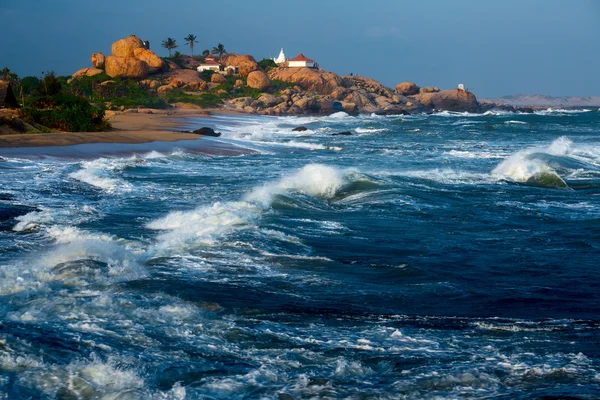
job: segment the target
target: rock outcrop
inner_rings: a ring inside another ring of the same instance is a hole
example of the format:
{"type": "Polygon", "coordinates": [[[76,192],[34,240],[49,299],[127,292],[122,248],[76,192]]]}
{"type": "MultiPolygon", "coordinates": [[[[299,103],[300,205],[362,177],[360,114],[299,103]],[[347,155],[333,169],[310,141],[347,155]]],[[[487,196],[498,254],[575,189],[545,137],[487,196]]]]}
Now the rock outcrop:
{"type": "Polygon", "coordinates": [[[260,69],[255,59],[250,55],[240,55],[233,53],[223,56],[220,62],[224,65],[232,65],[238,67],[238,71],[240,75],[244,77],[248,76],[251,72],[256,71],[260,69]]]}
{"type": "Polygon", "coordinates": [[[328,72],[312,68],[275,68],[270,70],[268,76],[272,80],[279,80],[291,83],[295,83],[303,89],[311,93],[326,95],[330,94],[335,90],[343,86],[343,79],[338,75],[332,72],[328,72]]]}
{"type": "MultiPolygon", "coordinates": [[[[112,55],[106,56],[101,53],[93,53],[91,57],[91,62],[95,69],[104,69],[107,75],[114,78],[120,77],[127,78],[145,79],[148,75],[168,70],[168,66],[163,60],[150,50],[146,49],[141,39],[133,35],[131,35],[112,44],[112,55]]],[[[85,75],[81,70],[74,74],[72,79],[76,79],[85,75]]]]}
{"type": "Polygon", "coordinates": [[[425,92],[412,96],[413,99],[428,108],[438,110],[461,112],[481,113],[481,108],[474,94],[465,90],[455,89],[453,90],[446,90],[438,92],[425,92]]]}
{"type": "Polygon", "coordinates": [[[265,91],[270,85],[270,81],[268,77],[264,72],[260,71],[253,71],[248,74],[247,81],[247,86],[261,91],[265,91]]]}
{"type": "Polygon", "coordinates": [[[128,78],[143,79],[147,77],[149,73],[149,67],[146,62],[132,57],[126,57],[110,56],[106,58],[105,67],[106,74],[113,78],[117,77],[128,78]]]}
{"type": "Polygon", "coordinates": [[[398,94],[405,96],[415,95],[419,93],[419,89],[420,89],[415,83],[411,82],[403,82],[398,84],[397,84],[395,89],[398,94]]]}
{"type": "Polygon", "coordinates": [[[103,73],[104,71],[98,68],[93,67],[91,68],[84,68],[77,71],[73,74],[71,79],[79,79],[85,76],[94,76],[103,73]]]}
{"type": "Polygon", "coordinates": [[[100,53],[93,53],[91,56],[91,62],[94,67],[99,69],[103,69],[105,64],[105,58],[104,54],[100,53]]]}
{"type": "Polygon", "coordinates": [[[216,73],[211,76],[211,83],[213,83],[222,84],[226,82],[226,78],[222,75],[218,73],[216,73]]]}
{"type": "Polygon", "coordinates": [[[165,68],[165,62],[153,52],[145,48],[135,48],[134,51],[134,57],[139,60],[146,62],[148,65],[148,69],[150,74],[155,73],[161,71],[165,68]]]}
{"type": "Polygon", "coordinates": [[[122,57],[124,58],[133,57],[136,55],[134,53],[135,49],[144,49],[145,47],[142,40],[134,35],[130,35],[129,37],[121,39],[113,43],[111,48],[112,50],[112,56],[117,57],[122,57]]]}

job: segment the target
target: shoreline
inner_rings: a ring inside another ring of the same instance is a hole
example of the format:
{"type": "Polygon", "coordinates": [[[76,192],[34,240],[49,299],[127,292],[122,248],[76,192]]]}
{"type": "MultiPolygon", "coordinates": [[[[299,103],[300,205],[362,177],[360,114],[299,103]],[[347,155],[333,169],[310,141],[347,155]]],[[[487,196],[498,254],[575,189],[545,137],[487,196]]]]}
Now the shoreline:
{"type": "Polygon", "coordinates": [[[107,117],[113,127],[111,131],[95,132],[68,132],[34,133],[0,135],[0,148],[20,148],[64,146],[68,146],[99,143],[134,144],[148,143],[157,141],[166,142],[175,142],[179,141],[205,139],[201,135],[190,133],[176,132],[188,124],[187,118],[210,117],[215,114],[235,115],[244,114],[232,110],[218,109],[190,109],[181,108],[172,110],[134,109],[136,111],[116,112],[107,113],[107,117]]]}

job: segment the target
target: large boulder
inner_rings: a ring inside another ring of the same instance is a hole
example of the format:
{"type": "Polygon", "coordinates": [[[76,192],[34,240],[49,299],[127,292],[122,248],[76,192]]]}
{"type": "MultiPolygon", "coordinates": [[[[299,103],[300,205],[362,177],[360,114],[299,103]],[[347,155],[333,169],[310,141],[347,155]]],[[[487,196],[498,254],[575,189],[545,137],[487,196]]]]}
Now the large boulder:
{"type": "Polygon", "coordinates": [[[144,49],[145,47],[142,40],[134,35],[129,36],[129,37],[119,40],[112,45],[112,55],[116,57],[122,57],[126,58],[135,56],[135,49],[144,49]]]}
{"type": "Polygon", "coordinates": [[[415,83],[411,82],[403,82],[396,85],[396,92],[401,95],[406,96],[415,95],[419,93],[419,89],[420,89],[415,83]]]}
{"type": "Polygon", "coordinates": [[[110,56],[106,57],[105,68],[106,74],[112,77],[119,77],[128,78],[143,79],[147,77],[149,72],[149,67],[146,62],[132,57],[124,57],[110,56]]]}
{"type": "Polygon", "coordinates": [[[100,53],[93,53],[91,57],[91,62],[94,67],[100,69],[104,68],[105,62],[105,58],[104,54],[100,53]]]}
{"type": "Polygon", "coordinates": [[[153,52],[145,48],[135,48],[134,51],[134,57],[147,63],[149,68],[149,73],[155,73],[167,69],[167,66],[165,62],[153,52]]]}
{"type": "Polygon", "coordinates": [[[222,57],[219,61],[225,66],[230,65],[237,66],[239,74],[244,77],[248,76],[251,72],[256,71],[260,69],[255,59],[250,55],[240,55],[232,53],[222,57]]]}
{"type": "Polygon", "coordinates": [[[277,97],[273,95],[264,93],[258,99],[258,101],[262,103],[264,107],[272,107],[282,102],[283,100],[279,97],[277,97]]]}
{"type": "Polygon", "coordinates": [[[343,86],[344,81],[340,76],[334,73],[311,68],[275,68],[269,71],[269,78],[272,80],[279,80],[291,83],[295,83],[303,89],[310,92],[318,94],[327,95],[332,93],[338,88],[343,86]]]}
{"type": "Polygon", "coordinates": [[[222,84],[226,82],[226,78],[222,75],[218,73],[216,73],[211,76],[211,83],[213,83],[222,84]]]}
{"type": "Polygon", "coordinates": [[[247,81],[247,86],[258,90],[262,92],[267,89],[270,85],[270,81],[268,77],[264,72],[260,71],[253,71],[248,74],[247,81]]]}
{"type": "Polygon", "coordinates": [[[438,92],[424,92],[411,97],[428,108],[438,110],[443,110],[457,112],[481,113],[481,108],[474,94],[470,92],[458,89],[453,90],[446,90],[438,92]]]}

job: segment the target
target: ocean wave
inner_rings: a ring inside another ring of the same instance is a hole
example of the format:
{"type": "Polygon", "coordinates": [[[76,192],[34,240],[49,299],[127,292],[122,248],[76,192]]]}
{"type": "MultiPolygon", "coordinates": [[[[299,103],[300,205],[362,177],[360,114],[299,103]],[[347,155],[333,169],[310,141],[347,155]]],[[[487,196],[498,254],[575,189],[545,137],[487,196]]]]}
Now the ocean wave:
{"type": "Polygon", "coordinates": [[[519,151],[502,162],[492,171],[492,175],[498,178],[520,183],[526,183],[536,186],[561,188],[567,186],[566,182],[559,175],[555,169],[550,166],[544,158],[539,156],[541,154],[546,154],[554,156],[565,156],[571,151],[572,143],[567,137],[560,137],[544,148],[532,148],[519,151]]]}
{"type": "Polygon", "coordinates": [[[567,109],[557,108],[559,109],[551,108],[547,108],[549,109],[533,112],[537,115],[544,115],[565,114],[578,114],[591,112],[593,110],[587,109],[567,109]]]}
{"type": "Polygon", "coordinates": [[[81,163],[82,169],[68,175],[72,178],[102,190],[108,193],[113,193],[117,191],[131,191],[131,185],[117,176],[115,176],[127,168],[133,167],[137,164],[143,161],[135,157],[125,159],[121,158],[113,159],[102,158],[91,161],[86,161],[81,163]]]}
{"type": "Polygon", "coordinates": [[[360,127],[355,129],[355,132],[360,133],[375,133],[386,132],[390,130],[386,128],[360,128],[360,127]]]}
{"type": "Polygon", "coordinates": [[[279,180],[256,187],[244,196],[240,201],[232,202],[216,203],[211,206],[203,206],[191,211],[179,211],[173,212],[164,217],[147,224],[147,228],[155,230],[170,231],[158,236],[158,247],[162,250],[170,248],[180,248],[191,243],[211,245],[219,238],[237,230],[249,228],[256,226],[264,211],[271,207],[276,196],[288,193],[300,193],[327,200],[333,198],[347,182],[351,172],[320,164],[309,164],[292,174],[283,177],[279,180]]]}

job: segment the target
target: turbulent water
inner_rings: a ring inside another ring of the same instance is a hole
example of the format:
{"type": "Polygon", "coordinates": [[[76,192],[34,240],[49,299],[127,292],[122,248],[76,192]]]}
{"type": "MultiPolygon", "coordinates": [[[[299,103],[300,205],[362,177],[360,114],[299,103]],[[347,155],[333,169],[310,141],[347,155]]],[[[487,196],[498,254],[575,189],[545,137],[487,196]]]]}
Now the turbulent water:
{"type": "Polygon", "coordinates": [[[201,139],[207,144],[245,149],[240,156],[219,156],[191,150],[181,141],[174,150],[90,158],[22,156],[3,151],[0,167],[0,399],[239,399],[347,398],[354,399],[497,398],[504,399],[600,398],[600,111],[549,110],[535,114],[443,114],[415,116],[351,116],[341,113],[326,117],[218,117],[190,122],[190,128],[209,124],[224,133],[220,139],[201,139]],[[299,124],[309,128],[304,132],[291,132],[299,124]],[[349,130],[353,136],[331,136],[349,130]]]}

